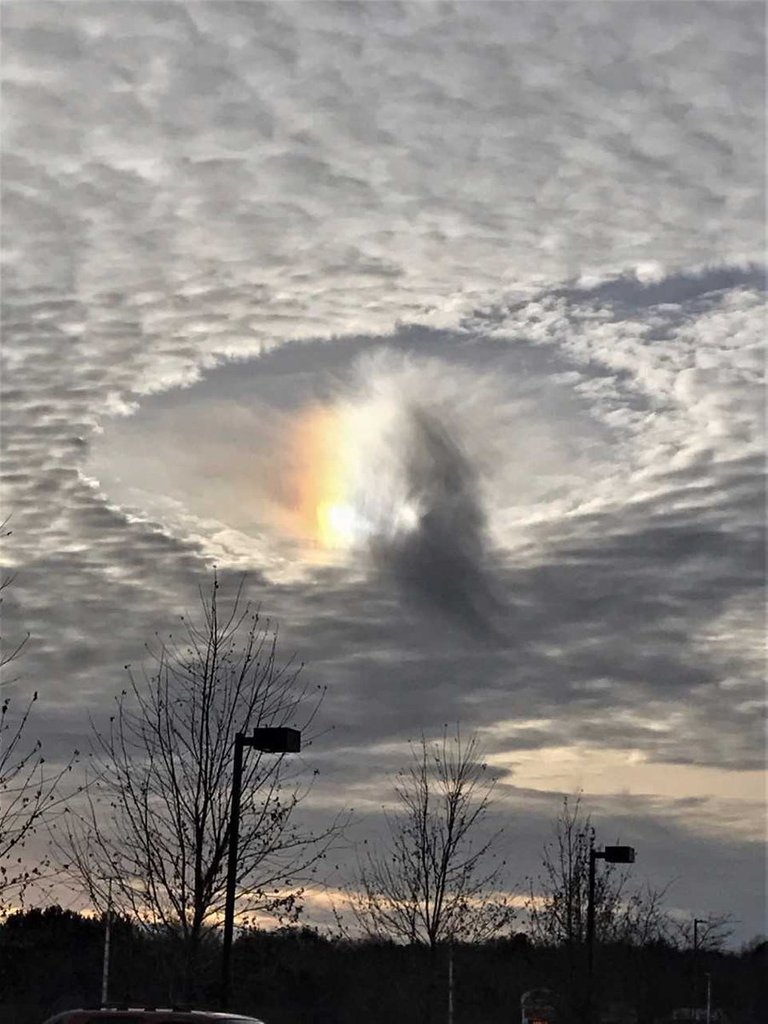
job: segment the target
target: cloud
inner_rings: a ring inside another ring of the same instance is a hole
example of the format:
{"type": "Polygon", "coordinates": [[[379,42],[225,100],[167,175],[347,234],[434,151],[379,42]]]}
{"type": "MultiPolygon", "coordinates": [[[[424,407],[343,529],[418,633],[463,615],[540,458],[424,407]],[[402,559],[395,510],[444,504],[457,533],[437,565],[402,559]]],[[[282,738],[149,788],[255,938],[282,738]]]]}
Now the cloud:
{"type": "MultiPolygon", "coordinates": [[[[16,539],[26,600],[42,614],[32,632],[50,637],[50,659],[67,639],[55,625],[65,608],[76,619],[95,600],[100,614],[81,629],[122,637],[119,659],[108,643],[81,660],[77,677],[98,694],[159,622],[171,622],[204,562],[262,570],[261,598],[286,625],[286,634],[323,679],[343,690],[341,724],[366,736],[394,734],[427,723],[438,705],[444,718],[479,725],[536,709],[554,719],[551,734],[597,745],[639,747],[656,758],[752,767],[762,758],[762,738],[752,706],[762,696],[754,599],[761,586],[763,497],[759,456],[760,417],[747,420],[748,439],[720,429],[707,441],[711,454],[703,458],[701,408],[711,391],[724,415],[735,402],[744,418],[748,391],[719,390],[725,375],[738,371],[751,386],[750,354],[760,308],[734,278],[734,287],[654,305],[639,321],[636,307],[604,313],[602,304],[541,297],[498,321],[485,321],[486,338],[474,326],[454,333],[408,329],[390,338],[298,344],[214,371],[197,385],[143,399],[138,413],[113,420],[84,446],[61,445],[62,468],[45,469],[42,447],[8,445],[21,476],[43,506],[23,505],[16,539]],[[274,425],[312,402],[370,402],[384,398],[396,403],[394,443],[371,448],[366,469],[421,509],[420,529],[378,541],[375,552],[386,573],[370,576],[363,562],[290,570],[295,558],[261,519],[255,489],[276,457],[274,425]],[[470,620],[492,603],[494,633],[486,654],[463,650],[462,634],[452,635],[456,617],[470,620]],[[704,398],[679,391],[679,375],[705,358],[723,368],[703,379],[704,398]],[[658,734],[632,724],[644,705],[660,720],[674,715],[675,730],[658,734]],[[652,321],[654,337],[638,346],[632,325],[652,321]],[[428,606],[452,612],[444,623],[422,616],[428,606]],[[415,598],[404,606],[388,578],[415,598]],[[142,613],[116,627],[126,606],[142,613]],[[369,352],[359,365],[350,355],[369,352]]],[[[33,663],[45,678],[59,678],[53,662],[33,663]]],[[[60,429],[53,418],[45,441],[52,453],[60,429]]],[[[25,423],[23,395],[11,403],[25,423]]]]}
{"type": "MultiPolygon", "coordinates": [[[[651,763],[750,771],[761,764],[763,513],[763,249],[764,32],[758,5],[366,4],[53,5],[8,4],[3,12],[4,61],[3,504],[15,514],[6,556],[19,573],[4,606],[9,632],[32,632],[17,686],[40,688],[40,732],[57,749],[84,730],[84,708],[102,715],[146,639],[195,605],[196,584],[214,559],[229,573],[250,567],[256,595],[329,690],[326,714],[338,726],[323,755],[337,787],[352,762],[368,795],[378,794],[403,738],[441,720],[487,729],[501,721],[548,724],[509,734],[506,752],[564,746],[638,751],[651,763]],[[378,572],[362,561],[307,565],[260,515],[267,471],[287,422],[310,403],[370,398],[376,382],[396,396],[403,442],[394,446],[396,473],[422,510],[416,531],[378,545],[378,572]],[[454,623],[489,615],[495,632],[474,646],[454,623]],[[396,748],[369,761],[370,746],[396,748]]],[[[688,865],[708,856],[714,878],[743,847],[700,842],[692,809],[679,836],[688,865]]],[[[558,799],[524,792],[505,796],[508,809],[529,802],[531,836],[548,822],[558,799]]],[[[645,823],[683,812],[669,800],[633,807],[645,823]]],[[[729,821],[737,802],[707,810],[729,821]]]]}
{"type": "Polygon", "coordinates": [[[376,562],[394,577],[408,596],[414,595],[429,606],[450,616],[468,632],[478,631],[482,635],[493,632],[492,617],[498,604],[490,574],[486,535],[485,513],[482,507],[477,471],[446,423],[428,405],[406,408],[405,469],[406,499],[415,510],[415,524],[389,538],[374,539],[372,549],[376,562]]]}

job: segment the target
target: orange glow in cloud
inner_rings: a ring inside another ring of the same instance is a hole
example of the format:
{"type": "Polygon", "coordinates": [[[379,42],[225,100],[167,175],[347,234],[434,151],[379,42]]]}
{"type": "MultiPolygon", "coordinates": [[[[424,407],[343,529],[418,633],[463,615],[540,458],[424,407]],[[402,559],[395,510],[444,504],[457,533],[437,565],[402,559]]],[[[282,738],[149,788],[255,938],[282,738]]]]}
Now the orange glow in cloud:
{"type": "Polygon", "coordinates": [[[285,448],[288,474],[281,489],[277,526],[320,551],[354,550],[374,536],[387,536],[414,529],[418,523],[418,508],[408,496],[400,462],[397,404],[386,399],[354,404],[316,405],[298,413],[289,428],[288,442],[285,448]]]}
{"type": "Polygon", "coordinates": [[[349,502],[349,443],[345,436],[343,416],[332,408],[314,407],[302,413],[293,430],[292,525],[294,532],[313,541],[324,548],[330,549],[347,547],[354,534],[355,513],[349,502]]]}

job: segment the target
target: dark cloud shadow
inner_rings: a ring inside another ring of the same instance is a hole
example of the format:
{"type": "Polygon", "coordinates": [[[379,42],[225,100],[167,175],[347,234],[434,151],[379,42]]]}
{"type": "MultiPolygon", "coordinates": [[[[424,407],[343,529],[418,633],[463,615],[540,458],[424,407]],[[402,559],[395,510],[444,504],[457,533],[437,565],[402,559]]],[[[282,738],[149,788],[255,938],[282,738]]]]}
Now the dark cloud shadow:
{"type": "Polygon", "coordinates": [[[711,304],[714,300],[719,301],[718,293],[738,288],[746,288],[762,291],[766,289],[766,271],[764,267],[750,265],[746,267],[724,266],[708,268],[700,273],[682,272],[669,275],[658,281],[644,283],[635,276],[621,276],[605,281],[594,287],[583,289],[573,286],[560,289],[552,293],[578,303],[595,302],[610,305],[623,316],[644,311],[653,306],[686,304],[688,315],[701,304],[711,304]]]}
{"type": "Polygon", "coordinates": [[[496,619],[502,606],[491,573],[486,534],[486,516],[482,506],[477,473],[459,440],[435,411],[424,406],[407,409],[405,469],[408,500],[419,513],[415,527],[389,538],[377,538],[370,547],[374,562],[394,579],[408,597],[449,618],[469,634],[488,640],[497,635],[496,619]]]}

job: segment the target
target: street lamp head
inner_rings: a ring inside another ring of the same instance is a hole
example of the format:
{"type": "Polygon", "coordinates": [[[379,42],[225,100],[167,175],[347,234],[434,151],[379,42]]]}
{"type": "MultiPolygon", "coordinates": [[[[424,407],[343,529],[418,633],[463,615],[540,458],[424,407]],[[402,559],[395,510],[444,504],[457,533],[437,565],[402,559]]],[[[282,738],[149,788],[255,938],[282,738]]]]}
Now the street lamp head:
{"type": "Polygon", "coordinates": [[[245,740],[245,744],[263,752],[274,753],[290,753],[301,752],[301,732],[296,729],[285,727],[263,727],[254,729],[251,737],[245,740]]]}
{"type": "Polygon", "coordinates": [[[635,848],[628,846],[605,846],[603,853],[603,859],[609,863],[634,863],[635,859],[635,848]]]}

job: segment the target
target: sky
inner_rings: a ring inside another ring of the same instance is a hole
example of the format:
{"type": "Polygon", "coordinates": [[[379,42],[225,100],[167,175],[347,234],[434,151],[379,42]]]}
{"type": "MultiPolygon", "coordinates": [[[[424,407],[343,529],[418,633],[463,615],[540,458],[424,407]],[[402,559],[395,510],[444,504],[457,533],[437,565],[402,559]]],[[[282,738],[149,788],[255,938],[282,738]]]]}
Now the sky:
{"type": "Polygon", "coordinates": [[[282,650],[300,656],[312,681],[328,687],[321,732],[305,760],[321,771],[306,812],[318,819],[352,803],[354,842],[380,833],[393,773],[408,760],[409,742],[455,726],[478,734],[498,778],[492,821],[502,825],[511,889],[535,873],[564,795],[580,791],[603,839],[636,846],[635,879],[668,889],[667,905],[682,918],[732,912],[737,943],[765,931],[764,515],[765,8],[743,2],[499,3],[7,2],[3,4],[3,511],[13,515],[3,561],[17,576],[4,601],[4,633],[31,636],[7,691],[15,701],[38,689],[34,725],[53,761],[86,741],[89,715],[101,722],[147,640],[195,608],[197,588],[217,564],[225,588],[247,571],[249,594],[280,627],[282,650]]]}

